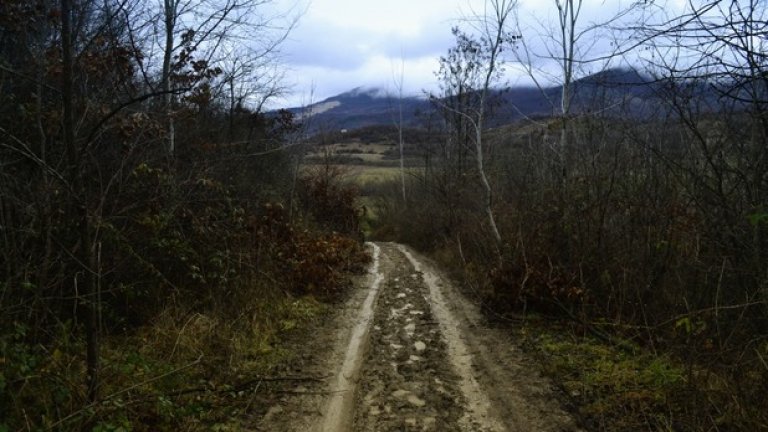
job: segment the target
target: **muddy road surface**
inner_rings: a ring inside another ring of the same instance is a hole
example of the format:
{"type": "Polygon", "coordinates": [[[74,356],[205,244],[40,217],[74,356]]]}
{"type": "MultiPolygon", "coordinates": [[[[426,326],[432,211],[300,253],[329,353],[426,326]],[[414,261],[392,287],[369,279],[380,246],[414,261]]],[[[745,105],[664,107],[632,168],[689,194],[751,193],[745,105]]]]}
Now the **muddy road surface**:
{"type": "Polygon", "coordinates": [[[429,261],[403,245],[388,243],[369,244],[374,260],[366,277],[360,278],[354,293],[334,318],[318,329],[302,348],[304,361],[294,372],[327,377],[324,381],[299,383],[255,425],[257,430],[334,432],[349,431],[580,431],[573,419],[561,407],[554,395],[553,386],[536,372],[530,360],[518,349],[508,333],[486,327],[476,307],[465,299],[429,261]]]}

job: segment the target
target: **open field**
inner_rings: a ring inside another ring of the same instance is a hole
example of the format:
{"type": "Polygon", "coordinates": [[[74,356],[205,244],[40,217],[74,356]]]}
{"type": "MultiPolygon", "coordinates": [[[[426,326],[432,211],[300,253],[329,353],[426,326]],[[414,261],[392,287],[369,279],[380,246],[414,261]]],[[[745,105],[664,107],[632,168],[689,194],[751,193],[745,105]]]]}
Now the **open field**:
{"type": "MultiPolygon", "coordinates": [[[[381,162],[367,164],[363,163],[351,164],[332,164],[331,167],[339,170],[344,181],[357,187],[360,194],[357,202],[364,210],[364,215],[361,222],[363,232],[367,235],[371,235],[371,223],[378,218],[377,207],[377,197],[380,193],[380,187],[388,183],[398,183],[400,178],[400,169],[396,159],[391,166],[380,166],[381,162]]],[[[323,168],[322,164],[306,163],[303,168],[307,172],[323,168]]],[[[414,174],[421,169],[419,167],[406,168],[406,176],[414,174]]]]}
{"type": "Polygon", "coordinates": [[[349,169],[348,174],[349,180],[361,187],[367,186],[373,184],[396,180],[400,177],[400,169],[396,166],[388,167],[361,165],[344,166],[349,169]]]}
{"type": "MultiPolygon", "coordinates": [[[[362,164],[331,164],[331,167],[338,170],[345,180],[362,188],[375,183],[383,183],[392,180],[397,180],[399,177],[399,166],[377,166],[362,164]]],[[[316,164],[308,163],[303,168],[308,172],[316,169],[322,165],[316,164]]]]}
{"type": "Polygon", "coordinates": [[[385,143],[371,143],[354,142],[350,143],[341,143],[319,146],[306,154],[310,158],[337,157],[342,156],[360,160],[365,163],[390,161],[392,159],[385,159],[385,155],[394,155],[397,151],[396,145],[385,143]]]}
{"type": "MultiPolygon", "coordinates": [[[[361,188],[399,179],[399,170],[398,149],[395,144],[383,141],[369,143],[360,141],[351,142],[317,146],[306,154],[306,169],[322,165],[327,162],[342,171],[347,179],[361,188]]],[[[419,159],[405,157],[406,171],[417,169],[423,162],[419,159]]]]}

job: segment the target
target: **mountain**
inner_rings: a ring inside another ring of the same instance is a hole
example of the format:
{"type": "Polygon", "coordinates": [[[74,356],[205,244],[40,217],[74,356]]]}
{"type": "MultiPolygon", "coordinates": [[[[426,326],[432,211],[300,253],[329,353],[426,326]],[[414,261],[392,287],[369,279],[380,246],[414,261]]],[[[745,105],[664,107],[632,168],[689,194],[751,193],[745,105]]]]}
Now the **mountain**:
{"type": "MultiPolygon", "coordinates": [[[[572,113],[599,112],[605,115],[644,117],[656,111],[657,104],[654,99],[655,85],[650,80],[631,69],[608,69],[575,81],[573,87],[572,113]]],[[[300,121],[308,122],[310,131],[352,129],[369,126],[394,125],[398,116],[398,97],[382,89],[359,87],[329,98],[305,108],[289,108],[300,121]]],[[[562,91],[561,85],[541,89],[534,87],[514,87],[503,90],[494,90],[492,98],[495,102],[494,117],[491,124],[504,124],[526,117],[541,117],[554,115],[559,109],[562,91]]],[[[430,113],[435,109],[427,99],[409,96],[401,99],[404,126],[411,127],[421,125],[420,113],[430,113]]]]}
{"type": "MultiPolygon", "coordinates": [[[[657,105],[655,97],[657,84],[632,69],[617,68],[602,71],[574,81],[572,85],[573,96],[570,109],[572,114],[591,113],[599,112],[603,115],[626,117],[644,117],[652,113],[657,105]]],[[[560,108],[563,86],[552,86],[542,89],[531,87],[514,87],[501,92],[501,102],[496,122],[505,123],[527,117],[553,116],[560,112],[560,108]]]]}
{"type": "Polygon", "coordinates": [[[430,104],[426,99],[410,96],[403,97],[400,102],[397,96],[379,88],[370,88],[358,87],[347,92],[329,98],[304,108],[290,108],[289,111],[293,112],[299,120],[309,123],[310,130],[337,129],[355,129],[367,126],[386,125],[394,124],[399,119],[399,103],[402,107],[404,126],[412,126],[418,123],[416,112],[430,110],[430,104]]]}

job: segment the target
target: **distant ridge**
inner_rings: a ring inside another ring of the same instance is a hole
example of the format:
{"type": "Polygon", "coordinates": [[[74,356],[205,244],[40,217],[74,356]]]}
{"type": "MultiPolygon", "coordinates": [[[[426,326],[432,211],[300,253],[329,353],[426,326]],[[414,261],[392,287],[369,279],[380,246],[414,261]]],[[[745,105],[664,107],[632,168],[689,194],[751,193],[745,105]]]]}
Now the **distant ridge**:
{"type": "MultiPolygon", "coordinates": [[[[313,104],[305,108],[289,108],[301,120],[309,122],[310,129],[314,131],[329,129],[354,129],[368,126],[393,125],[398,115],[398,97],[383,89],[372,87],[356,87],[356,88],[313,104]]],[[[425,99],[410,96],[402,98],[403,120],[406,126],[412,126],[418,123],[415,113],[420,110],[422,111],[431,109],[429,102],[425,99]]]]}
{"type": "MultiPolygon", "coordinates": [[[[398,115],[398,97],[382,88],[372,87],[357,87],[348,91],[321,101],[304,108],[289,108],[300,120],[307,123],[311,132],[326,130],[353,129],[370,126],[394,125],[398,115]]],[[[634,70],[626,68],[615,68],[605,70],[575,81],[572,109],[574,113],[598,111],[614,115],[631,116],[647,116],[653,109],[655,88],[651,80],[634,70]]],[[[503,124],[526,117],[554,116],[559,106],[562,90],[561,86],[548,87],[542,90],[532,86],[511,88],[494,92],[500,103],[495,112],[494,124],[503,124]]],[[[434,108],[426,98],[408,96],[401,99],[404,127],[417,127],[423,122],[419,115],[433,112],[434,108]]]]}

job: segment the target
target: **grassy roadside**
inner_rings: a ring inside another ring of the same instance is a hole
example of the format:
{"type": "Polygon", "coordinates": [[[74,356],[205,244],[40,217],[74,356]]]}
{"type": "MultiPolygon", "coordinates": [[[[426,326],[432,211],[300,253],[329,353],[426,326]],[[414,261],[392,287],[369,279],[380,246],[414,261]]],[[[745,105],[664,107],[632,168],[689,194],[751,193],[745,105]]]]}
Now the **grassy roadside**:
{"type": "Polygon", "coordinates": [[[291,346],[291,339],[308,332],[330,312],[332,306],[311,296],[291,297],[281,293],[243,308],[244,314],[235,318],[214,312],[189,314],[175,308],[167,309],[151,323],[128,335],[108,337],[102,347],[103,397],[95,404],[85,404],[85,389],[80,384],[84,367],[79,344],[63,344],[58,348],[33,347],[1,361],[26,369],[22,390],[13,396],[13,405],[20,408],[40,429],[28,425],[29,430],[88,430],[99,432],[158,431],[162,430],[211,431],[246,430],[250,419],[259,416],[274,396],[269,389],[273,386],[274,374],[280,365],[291,361],[295,354],[291,346]]]}
{"type": "MultiPolygon", "coordinates": [[[[649,349],[623,340],[620,347],[584,334],[569,323],[541,318],[531,314],[523,324],[510,330],[518,335],[522,348],[536,359],[542,373],[550,378],[563,392],[563,402],[580,420],[587,430],[604,431],[641,431],[768,430],[768,424],[759,422],[764,418],[764,407],[739,405],[735,395],[739,391],[719,372],[702,364],[687,363],[677,356],[665,351],[653,352],[649,349]],[[748,425],[744,419],[752,419],[748,425]]],[[[759,381],[752,381],[755,391],[760,387],[759,381]]]]}
{"type": "Polygon", "coordinates": [[[524,349],[535,357],[543,374],[549,377],[563,392],[571,409],[589,430],[610,431],[664,431],[679,430],[685,409],[683,401],[686,391],[686,380],[684,366],[664,355],[654,355],[638,346],[625,344],[620,348],[589,336],[576,335],[568,325],[534,317],[516,330],[524,349]]]}
{"type": "Polygon", "coordinates": [[[19,314],[6,318],[0,340],[0,431],[212,431],[245,430],[271,403],[280,386],[293,379],[283,367],[297,354],[291,341],[298,335],[311,334],[316,323],[328,316],[351,283],[351,274],[363,272],[371,257],[358,241],[359,230],[353,192],[329,179],[304,176],[301,190],[304,219],[291,220],[283,204],[268,202],[249,211],[223,199],[184,214],[188,219],[154,209],[150,216],[139,218],[153,229],[137,230],[133,243],[119,239],[144,266],[131,267],[120,274],[132,285],[106,284],[98,314],[101,337],[98,345],[99,377],[95,401],[90,402],[87,389],[86,346],[80,315],[76,312],[41,315],[49,321],[36,322],[19,314]],[[159,226],[158,220],[189,222],[159,226]],[[338,226],[348,230],[343,233],[333,229],[338,226]],[[315,204],[321,199],[326,208],[315,204]],[[149,262],[154,273],[146,271],[149,262]]]}
{"type": "MultiPolygon", "coordinates": [[[[744,404],[741,399],[764,400],[766,382],[759,372],[766,365],[755,365],[755,369],[741,369],[736,371],[713,353],[711,358],[704,357],[698,349],[694,328],[688,327],[685,319],[679,321],[665,339],[658,339],[653,347],[632,342],[628,337],[638,331],[629,325],[625,328],[602,320],[585,324],[565,318],[529,311],[524,315],[515,314],[507,315],[500,314],[485,305],[484,310],[490,322],[512,335],[517,344],[534,360],[534,366],[561,391],[561,404],[574,414],[586,431],[768,431],[764,404],[744,404]],[[595,337],[586,326],[595,327],[602,338],[595,337]],[[733,381],[734,371],[742,376],[742,381],[733,381]]],[[[476,302],[485,302],[474,280],[467,280],[467,269],[456,263],[456,256],[445,248],[432,251],[431,256],[445,268],[467,297],[476,302]]],[[[768,359],[768,346],[756,346],[762,357],[768,359]]]]}

